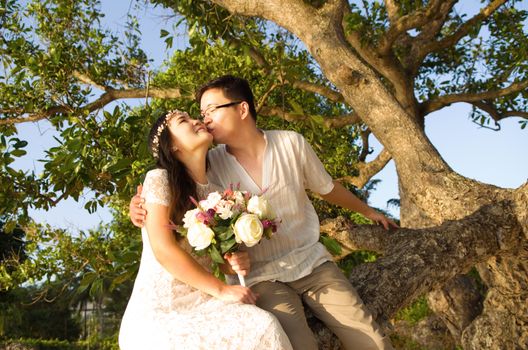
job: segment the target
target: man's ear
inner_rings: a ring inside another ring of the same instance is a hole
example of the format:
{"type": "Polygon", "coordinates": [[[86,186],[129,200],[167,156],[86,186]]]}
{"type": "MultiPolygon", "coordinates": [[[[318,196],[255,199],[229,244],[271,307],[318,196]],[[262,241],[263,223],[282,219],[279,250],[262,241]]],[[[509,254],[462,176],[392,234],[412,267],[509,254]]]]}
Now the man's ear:
{"type": "Polygon", "coordinates": [[[241,108],[241,119],[243,120],[247,118],[248,117],[252,118],[251,117],[249,110],[249,104],[245,101],[244,101],[240,103],[239,108],[241,108]]]}

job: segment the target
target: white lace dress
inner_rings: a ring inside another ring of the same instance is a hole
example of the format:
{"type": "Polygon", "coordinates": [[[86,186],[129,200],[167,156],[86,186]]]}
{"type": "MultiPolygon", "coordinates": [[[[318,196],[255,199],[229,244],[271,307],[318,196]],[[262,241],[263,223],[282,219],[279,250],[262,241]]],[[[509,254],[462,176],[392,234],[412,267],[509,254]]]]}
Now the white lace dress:
{"type": "MultiPolygon", "coordinates": [[[[122,350],[137,349],[157,350],[172,349],[194,349],[221,350],[228,349],[254,350],[292,349],[287,336],[274,316],[253,305],[225,302],[210,296],[175,279],[157,261],[150,246],[147,232],[144,227],[142,231],[143,249],[140,266],[131,297],[122,320],[119,336],[119,345],[122,350]]],[[[146,202],[168,205],[169,195],[166,170],[157,169],[148,172],[144,182],[142,195],[146,202]]],[[[206,193],[207,187],[199,190],[206,193]]],[[[186,245],[185,249],[190,251],[190,247],[186,245]]]]}

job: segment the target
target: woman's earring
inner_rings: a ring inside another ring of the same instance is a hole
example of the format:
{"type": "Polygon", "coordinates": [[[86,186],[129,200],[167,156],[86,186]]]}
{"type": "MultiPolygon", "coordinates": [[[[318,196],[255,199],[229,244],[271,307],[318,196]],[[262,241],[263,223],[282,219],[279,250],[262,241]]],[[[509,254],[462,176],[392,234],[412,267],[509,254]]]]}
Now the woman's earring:
{"type": "Polygon", "coordinates": [[[178,150],[177,146],[176,148],[175,146],[172,150],[174,151],[172,152],[177,152],[178,150]]]}

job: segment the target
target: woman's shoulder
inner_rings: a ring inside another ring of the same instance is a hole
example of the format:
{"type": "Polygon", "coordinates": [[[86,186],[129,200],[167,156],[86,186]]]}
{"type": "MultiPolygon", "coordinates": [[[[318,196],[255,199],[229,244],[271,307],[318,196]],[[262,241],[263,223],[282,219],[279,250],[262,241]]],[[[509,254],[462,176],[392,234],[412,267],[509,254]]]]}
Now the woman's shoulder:
{"type": "Polygon", "coordinates": [[[167,171],[166,169],[158,168],[148,170],[145,176],[145,181],[147,181],[147,179],[154,179],[167,178],[167,171]]]}
{"type": "Polygon", "coordinates": [[[143,187],[156,187],[163,186],[168,184],[168,174],[166,169],[156,168],[151,170],[147,172],[143,183],[143,187]]]}
{"type": "Polygon", "coordinates": [[[147,172],[143,185],[142,197],[144,197],[147,202],[151,202],[164,205],[168,205],[170,197],[170,194],[168,190],[168,175],[167,170],[158,168],[151,170],[147,172]]]}

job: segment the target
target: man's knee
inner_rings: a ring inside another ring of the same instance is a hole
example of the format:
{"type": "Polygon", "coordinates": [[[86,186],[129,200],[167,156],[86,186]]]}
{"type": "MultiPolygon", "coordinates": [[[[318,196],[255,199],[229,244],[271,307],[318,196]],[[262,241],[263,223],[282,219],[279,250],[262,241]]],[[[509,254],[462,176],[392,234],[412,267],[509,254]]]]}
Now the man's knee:
{"type": "Polygon", "coordinates": [[[259,294],[257,301],[257,306],[273,314],[279,321],[290,340],[294,349],[305,350],[303,349],[317,350],[317,342],[306,321],[303,305],[300,298],[293,289],[282,283],[278,282],[262,282],[252,287],[253,291],[259,294]]]}

